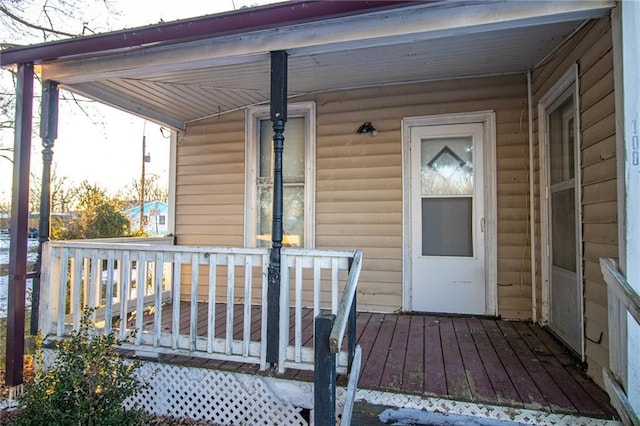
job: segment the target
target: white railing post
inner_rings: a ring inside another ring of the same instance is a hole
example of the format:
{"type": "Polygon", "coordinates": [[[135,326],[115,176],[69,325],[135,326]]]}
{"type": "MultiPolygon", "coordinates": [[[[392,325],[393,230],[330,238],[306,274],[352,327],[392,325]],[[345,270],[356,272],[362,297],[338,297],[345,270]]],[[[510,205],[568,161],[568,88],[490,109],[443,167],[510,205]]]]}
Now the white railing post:
{"type": "Polygon", "coordinates": [[[640,425],[640,419],[629,397],[629,388],[625,389],[624,383],[620,379],[629,373],[624,369],[630,367],[628,364],[625,368],[626,361],[623,357],[627,352],[628,339],[616,329],[616,325],[627,322],[627,316],[629,326],[627,330],[637,333],[640,329],[640,296],[627,281],[625,277],[618,271],[615,260],[601,258],[600,263],[604,279],[607,284],[610,310],[609,319],[614,323],[609,325],[609,344],[610,358],[612,365],[608,368],[604,367],[603,376],[607,392],[611,398],[611,402],[620,415],[625,425],[640,425]],[[625,315],[620,315],[622,311],[625,315]]]}

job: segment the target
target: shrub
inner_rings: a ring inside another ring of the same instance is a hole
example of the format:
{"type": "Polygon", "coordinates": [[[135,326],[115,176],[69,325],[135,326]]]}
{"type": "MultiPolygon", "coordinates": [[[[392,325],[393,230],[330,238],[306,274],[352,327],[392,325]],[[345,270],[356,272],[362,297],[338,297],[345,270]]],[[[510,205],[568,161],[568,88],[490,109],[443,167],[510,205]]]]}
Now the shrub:
{"type": "MultiPolygon", "coordinates": [[[[115,348],[120,342],[113,332],[106,335],[97,333],[91,318],[92,309],[85,309],[81,321],[80,329],[55,344],[56,359],[52,367],[38,371],[34,382],[26,388],[26,394],[22,401],[24,409],[16,421],[16,425],[132,425],[143,424],[146,418],[145,412],[136,409],[126,411],[122,405],[125,399],[134,394],[142,385],[135,376],[135,372],[139,365],[135,360],[128,361],[119,356],[115,348]]],[[[40,345],[37,356],[42,359],[42,349],[40,345]]]]}

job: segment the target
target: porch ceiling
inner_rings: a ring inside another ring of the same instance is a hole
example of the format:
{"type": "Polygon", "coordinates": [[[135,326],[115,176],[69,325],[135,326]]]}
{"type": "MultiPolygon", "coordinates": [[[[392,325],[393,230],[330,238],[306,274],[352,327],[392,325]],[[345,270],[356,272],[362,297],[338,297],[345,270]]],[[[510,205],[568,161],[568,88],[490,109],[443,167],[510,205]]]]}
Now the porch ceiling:
{"type": "MultiPolygon", "coordinates": [[[[150,47],[100,58],[63,60],[43,64],[43,77],[58,80],[67,89],[174,128],[183,129],[186,123],[269,100],[270,73],[269,50],[282,49],[289,51],[289,96],[347,88],[501,74],[523,73],[532,68],[558,47],[586,20],[609,13],[603,2],[585,2],[591,6],[577,10],[566,10],[526,15],[513,13],[513,4],[503,11],[504,3],[486,2],[482,5],[462,6],[460,2],[440,2],[449,6],[440,9],[432,5],[412,6],[400,11],[378,13],[340,21],[258,32],[244,36],[224,37],[169,46],[150,47]],[[368,19],[375,25],[406,25],[410,29],[370,34],[371,30],[361,22],[368,19]],[[332,36],[331,31],[355,25],[352,33],[341,38],[332,36]],[[451,26],[433,23],[448,16],[451,26]],[[420,22],[420,15],[424,16],[424,29],[415,29],[420,22]]],[[[512,2],[523,4],[531,6],[531,2],[512,2]]]]}

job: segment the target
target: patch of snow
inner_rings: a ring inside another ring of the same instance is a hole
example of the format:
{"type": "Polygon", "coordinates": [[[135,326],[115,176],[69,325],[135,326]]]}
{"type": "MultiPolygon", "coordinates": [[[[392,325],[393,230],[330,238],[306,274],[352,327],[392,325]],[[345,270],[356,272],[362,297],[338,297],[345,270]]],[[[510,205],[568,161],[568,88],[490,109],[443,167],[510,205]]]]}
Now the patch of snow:
{"type": "MultiPolygon", "coordinates": [[[[4,318],[7,316],[8,304],[8,275],[0,275],[0,318],[4,318]]],[[[6,267],[9,263],[9,238],[2,238],[0,241],[0,269],[6,272],[6,267]]],[[[39,243],[37,239],[28,239],[28,245],[27,262],[35,262],[37,258],[37,249],[39,243]]],[[[32,280],[28,278],[27,282],[26,307],[30,306],[30,300],[32,280]]]]}
{"type": "Polygon", "coordinates": [[[383,411],[379,416],[380,421],[386,424],[397,425],[412,425],[416,426],[420,425],[439,426],[506,426],[523,425],[522,423],[467,416],[454,414],[448,414],[438,413],[406,408],[390,408],[383,411]]]}
{"type": "MultiPolygon", "coordinates": [[[[6,318],[8,310],[8,276],[4,275],[5,276],[0,276],[0,318],[6,318]]],[[[27,279],[26,282],[27,290],[26,288],[25,305],[28,308],[31,302],[31,297],[32,279],[27,279]]]]}

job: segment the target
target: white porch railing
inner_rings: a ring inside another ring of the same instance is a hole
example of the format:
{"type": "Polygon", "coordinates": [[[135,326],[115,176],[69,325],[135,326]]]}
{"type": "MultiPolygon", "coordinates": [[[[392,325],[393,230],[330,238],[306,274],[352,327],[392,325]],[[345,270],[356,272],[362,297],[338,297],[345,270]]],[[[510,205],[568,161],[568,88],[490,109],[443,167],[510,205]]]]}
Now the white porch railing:
{"type": "Polygon", "coordinates": [[[611,399],[612,404],[620,415],[625,425],[640,425],[640,419],[630,403],[624,388],[625,379],[627,374],[627,368],[638,368],[638,366],[628,366],[626,361],[627,343],[627,324],[633,324],[627,321],[627,312],[635,321],[636,331],[640,324],[640,296],[627,281],[617,268],[617,262],[612,259],[601,258],[600,262],[603,275],[608,288],[609,336],[609,346],[610,368],[604,368],[603,375],[606,389],[611,399]]]}
{"type": "MultiPolygon", "coordinates": [[[[95,307],[94,319],[105,332],[116,332],[122,340],[131,332],[136,337],[122,347],[150,354],[166,353],[258,364],[266,369],[267,277],[270,250],[257,248],[229,248],[182,246],[132,243],[101,241],[55,241],[44,244],[43,259],[40,328],[44,336],[62,336],[79,326],[83,306],[95,307]],[[199,310],[206,306],[206,324],[198,325],[199,310]],[[189,313],[181,316],[181,302],[189,302],[189,313]],[[224,332],[216,332],[217,323],[224,324],[224,332]]],[[[282,249],[282,268],[279,365],[281,372],[284,368],[313,369],[313,332],[313,327],[302,330],[304,310],[313,309],[314,318],[321,312],[336,314],[349,273],[350,259],[354,258],[356,251],[282,249]]],[[[346,371],[347,353],[341,350],[338,362],[341,370],[346,371]]]]}

